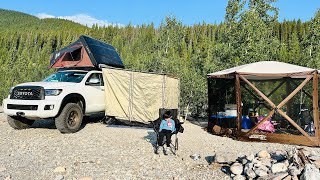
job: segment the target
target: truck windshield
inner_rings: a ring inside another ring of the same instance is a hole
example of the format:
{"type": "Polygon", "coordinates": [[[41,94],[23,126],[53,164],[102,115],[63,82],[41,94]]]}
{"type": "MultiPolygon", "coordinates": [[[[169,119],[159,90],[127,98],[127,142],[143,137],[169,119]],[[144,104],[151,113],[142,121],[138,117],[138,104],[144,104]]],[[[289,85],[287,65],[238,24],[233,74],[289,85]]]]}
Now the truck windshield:
{"type": "Polygon", "coordinates": [[[72,82],[77,83],[81,82],[84,77],[87,73],[88,72],[80,72],[66,71],[62,72],[64,71],[60,72],[57,72],[53,74],[52,74],[43,80],[43,82],[72,82]]]}

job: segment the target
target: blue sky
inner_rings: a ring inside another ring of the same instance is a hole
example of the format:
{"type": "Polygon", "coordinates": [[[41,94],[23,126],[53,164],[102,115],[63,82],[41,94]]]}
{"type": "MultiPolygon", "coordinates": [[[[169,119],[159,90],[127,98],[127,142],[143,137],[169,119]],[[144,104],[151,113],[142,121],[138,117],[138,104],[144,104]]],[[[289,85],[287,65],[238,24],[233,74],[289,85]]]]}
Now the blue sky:
{"type": "MultiPolygon", "coordinates": [[[[181,20],[183,24],[190,25],[201,22],[212,23],[219,23],[224,20],[225,8],[227,4],[227,0],[111,0],[53,0],[49,1],[41,0],[7,0],[0,3],[0,8],[13,10],[35,15],[42,18],[51,17],[70,19],[90,26],[91,23],[97,23],[101,25],[110,23],[117,24],[126,25],[130,23],[134,25],[146,24],[154,22],[157,27],[165,17],[173,14],[177,19],[181,20]]],[[[303,21],[310,20],[314,15],[316,10],[320,8],[320,0],[277,0],[279,1],[273,5],[280,8],[279,20],[282,21],[284,19],[291,20],[300,18],[303,21]]]]}

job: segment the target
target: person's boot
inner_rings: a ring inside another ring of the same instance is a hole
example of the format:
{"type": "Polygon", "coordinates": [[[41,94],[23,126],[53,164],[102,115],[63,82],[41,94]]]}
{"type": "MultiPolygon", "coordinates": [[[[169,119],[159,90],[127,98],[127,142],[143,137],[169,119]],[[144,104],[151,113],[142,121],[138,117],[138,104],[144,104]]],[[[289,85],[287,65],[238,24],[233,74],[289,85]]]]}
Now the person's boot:
{"type": "Polygon", "coordinates": [[[168,155],[168,150],[170,149],[166,146],[163,146],[163,151],[164,155],[168,155]]]}
{"type": "Polygon", "coordinates": [[[155,150],[155,154],[159,154],[159,150],[161,146],[157,146],[155,150]]]}

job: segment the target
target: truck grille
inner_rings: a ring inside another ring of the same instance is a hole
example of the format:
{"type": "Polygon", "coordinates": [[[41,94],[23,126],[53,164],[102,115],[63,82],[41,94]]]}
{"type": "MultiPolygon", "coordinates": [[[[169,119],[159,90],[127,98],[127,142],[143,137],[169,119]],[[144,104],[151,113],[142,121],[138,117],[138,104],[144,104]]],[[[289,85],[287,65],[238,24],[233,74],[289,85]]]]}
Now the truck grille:
{"type": "Polygon", "coordinates": [[[7,104],[7,109],[23,110],[36,110],[38,109],[38,105],[21,105],[11,104],[7,104]]]}
{"type": "Polygon", "coordinates": [[[44,99],[44,88],[40,86],[18,86],[13,89],[10,99],[14,99],[31,100],[40,100],[44,99]]]}

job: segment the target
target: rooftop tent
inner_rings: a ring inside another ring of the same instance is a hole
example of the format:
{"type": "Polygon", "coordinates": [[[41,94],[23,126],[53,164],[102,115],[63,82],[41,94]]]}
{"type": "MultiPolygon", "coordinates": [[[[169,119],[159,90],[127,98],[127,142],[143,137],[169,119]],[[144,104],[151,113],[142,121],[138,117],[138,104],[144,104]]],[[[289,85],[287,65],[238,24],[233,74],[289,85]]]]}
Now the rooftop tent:
{"type": "Polygon", "coordinates": [[[319,74],[318,70],[286,63],[273,61],[262,61],[243,65],[208,74],[208,115],[209,119],[208,126],[208,131],[216,132],[213,126],[221,125],[234,130],[237,139],[247,141],[260,141],[275,142],[313,146],[320,146],[319,115],[319,103],[318,99],[319,93],[319,74]],[[224,121],[233,122],[230,124],[224,124],[224,121]],[[227,111],[232,111],[235,110],[234,114],[227,111]]]}
{"type": "Polygon", "coordinates": [[[107,65],[112,67],[125,68],[118,54],[113,46],[86,36],[80,36],[78,40],[65,47],[60,50],[53,53],[50,62],[50,68],[59,68],[82,67],[97,67],[101,64],[107,65]]]}

